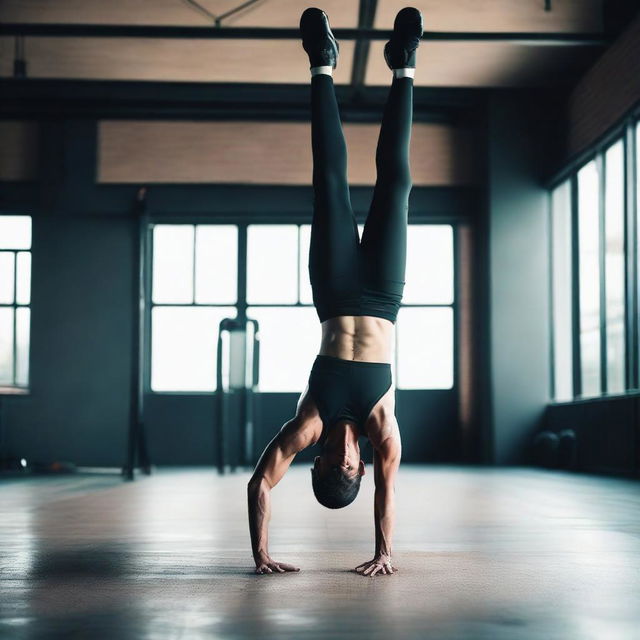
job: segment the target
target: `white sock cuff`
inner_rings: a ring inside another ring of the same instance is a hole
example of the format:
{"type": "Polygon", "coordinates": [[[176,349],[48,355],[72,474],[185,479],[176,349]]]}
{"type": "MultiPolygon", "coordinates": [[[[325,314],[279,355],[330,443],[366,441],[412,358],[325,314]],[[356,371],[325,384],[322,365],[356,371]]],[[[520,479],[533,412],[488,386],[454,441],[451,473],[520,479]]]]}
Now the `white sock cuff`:
{"type": "Polygon", "coordinates": [[[393,69],[393,75],[395,78],[408,77],[414,78],[415,72],[415,68],[410,68],[401,68],[393,69]]]}
{"type": "Polygon", "coordinates": [[[331,66],[319,66],[315,67],[311,67],[310,72],[311,70],[311,76],[314,76],[320,74],[324,74],[331,75],[332,77],[333,67],[331,66]]]}

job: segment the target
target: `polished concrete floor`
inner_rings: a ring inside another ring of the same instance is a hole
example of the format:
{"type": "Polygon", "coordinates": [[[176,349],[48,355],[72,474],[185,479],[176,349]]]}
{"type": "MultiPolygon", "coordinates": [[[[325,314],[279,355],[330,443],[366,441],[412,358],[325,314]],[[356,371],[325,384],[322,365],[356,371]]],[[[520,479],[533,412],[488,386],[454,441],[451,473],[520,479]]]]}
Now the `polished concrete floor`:
{"type": "Polygon", "coordinates": [[[552,639],[557,638],[611,640],[640,638],[640,485],[637,481],[522,468],[402,467],[397,485],[397,527],[394,558],[398,574],[364,578],[351,570],[373,554],[372,474],[364,476],[362,493],[351,507],[332,512],[313,501],[308,465],[294,466],[274,491],[270,546],[274,559],[301,565],[301,573],[253,575],[246,516],[246,472],[220,478],[211,470],[168,470],[124,484],[118,476],[83,475],[0,480],[0,639],[89,638],[93,639],[304,638],[552,639]]]}

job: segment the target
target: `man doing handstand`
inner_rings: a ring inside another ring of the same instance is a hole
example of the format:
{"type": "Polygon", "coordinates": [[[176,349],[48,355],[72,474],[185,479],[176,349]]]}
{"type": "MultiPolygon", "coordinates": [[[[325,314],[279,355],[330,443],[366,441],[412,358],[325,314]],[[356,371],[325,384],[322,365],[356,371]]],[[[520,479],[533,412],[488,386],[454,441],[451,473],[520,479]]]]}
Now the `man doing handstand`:
{"type": "Polygon", "coordinates": [[[249,523],[256,574],[299,570],[295,566],[272,560],[267,547],[271,489],[280,481],[297,453],[316,442],[322,447],[311,470],[313,492],[320,503],[329,508],[342,508],[355,500],[365,468],[358,444],[359,435],[369,438],[373,451],[375,547],[374,558],[355,568],[361,575],[394,574],[391,557],[394,522],[394,483],[401,456],[400,434],[395,414],[395,400],[390,361],[394,327],[405,284],[406,244],[409,194],[412,186],[409,164],[409,147],[412,123],[415,53],[423,33],[422,16],[417,9],[406,7],[395,16],[393,35],[385,45],[384,56],[393,76],[383,116],[376,152],[377,181],[361,241],[351,205],[347,177],[347,152],[333,85],[332,71],[336,67],[339,51],[326,14],[316,7],[304,10],[300,22],[303,47],[309,56],[311,72],[311,118],[314,203],[309,260],[309,270],[313,299],[322,327],[321,347],[312,367],[308,383],[297,404],[296,415],[285,424],[266,447],[248,484],[249,523]]]}

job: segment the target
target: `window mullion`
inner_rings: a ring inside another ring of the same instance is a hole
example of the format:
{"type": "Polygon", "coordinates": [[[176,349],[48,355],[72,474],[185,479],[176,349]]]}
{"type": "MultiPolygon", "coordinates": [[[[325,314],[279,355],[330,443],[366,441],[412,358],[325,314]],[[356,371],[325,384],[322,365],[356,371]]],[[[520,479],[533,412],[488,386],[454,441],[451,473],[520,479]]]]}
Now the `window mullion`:
{"type": "Polygon", "coordinates": [[[192,304],[195,305],[196,301],[196,248],[197,226],[193,224],[192,228],[193,232],[192,249],[192,304]]]}
{"type": "MultiPolygon", "coordinates": [[[[460,290],[460,268],[461,258],[460,253],[459,233],[457,225],[452,225],[452,239],[453,249],[452,253],[453,263],[453,302],[458,303],[458,294],[460,290]]],[[[453,311],[453,304],[447,306],[452,309],[453,338],[452,342],[453,352],[452,356],[453,362],[453,388],[459,388],[459,377],[460,373],[459,360],[459,333],[460,329],[459,314],[453,311]]]]}
{"type": "Polygon", "coordinates": [[[605,223],[606,171],[605,153],[601,151],[596,158],[596,163],[598,179],[598,220],[599,224],[598,239],[599,274],[600,287],[599,294],[600,340],[600,393],[606,393],[608,388],[607,326],[606,269],[606,227],[605,223]]]}
{"type": "Polygon", "coordinates": [[[16,250],[13,254],[14,269],[13,311],[13,345],[12,380],[14,387],[17,383],[17,282],[18,284],[17,275],[17,257],[18,253],[16,250]]]}
{"type": "Polygon", "coordinates": [[[238,285],[237,308],[238,321],[245,322],[247,315],[247,248],[248,223],[238,224],[238,246],[237,279],[238,285]]]}
{"type": "Polygon", "coordinates": [[[298,229],[297,238],[296,266],[297,280],[297,300],[298,304],[301,304],[301,286],[300,269],[301,249],[301,245],[302,225],[297,225],[297,231],[298,229]]]}
{"type": "Polygon", "coordinates": [[[153,235],[153,225],[148,223],[143,223],[141,246],[142,256],[141,255],[142,270],[141,280],[142,284],[141,299],[144,305],[143,314],[143,327],[141,339],[143,354],[143,362],[142,385],[143,393],[151,391],[151,369],[152,321],[152,314],[154,306],[153,299],[153,254],[154,250],[153,235]]]}
{"type": "Polygon", "coordinates": [[[571,278],[572,304],[572,336],[573,340],[572,349],[573,371],[573,392],[574,398],[581,396],[582,391],[581,351],[580,330],[581,326],[580,315],[580,263],[579,259],[580,245],[579,240],[578,197],[578,182],[577,172],[572,174],[571,179],[571,278]]]}
{"type": "Polygon", "coordinates": [[[549,345],[549,385],[548,389],[550,398],[555,400],[557,396],[555,374],[555,333],[554,329],[555,313],[554,297],[555,293],[554,268],[554,231],[553,219],[554,213],[552,205],[552,190],[547,193],[547,217],[548,239],[547,253],[548,275],[548,306],[549,310],[548,315],[549,345]]]}
{"type": "Polygon", "coordinates": [[[626,277],[625,288],[625,319],[626,329],[625,350],[627,355],[626,376],[626,389],[636,389],[640,387],[638,364],[639,357],[638,292],[638,241],[637,196],[636,188],[637,180],[637,162],[636,133],[634,124],[631,120],[625,130],[625,167],[624,171],[625,185],[624,213],[625,225],[625,273],[626,277]]]}

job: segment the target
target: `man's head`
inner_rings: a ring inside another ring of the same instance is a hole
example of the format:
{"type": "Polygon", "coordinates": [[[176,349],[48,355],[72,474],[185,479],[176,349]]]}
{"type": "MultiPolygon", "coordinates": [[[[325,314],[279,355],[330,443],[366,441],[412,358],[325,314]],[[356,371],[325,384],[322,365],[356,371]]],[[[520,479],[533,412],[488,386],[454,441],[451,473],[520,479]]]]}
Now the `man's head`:
{"type": "Polygon", "coordinates": [[[335,509],[347,506],[354,500],[359,491],[361,478],[365,471],[364,463],[360,458],[360,453],[357,441],[357,436],[351,425],[345,424],[337,427],[333,433],[336,437],[329,437],[324,444],[321,455],[315,457],[313,469],[311,469],[313,490],[317,500],[325,507],[335,509]]]}

